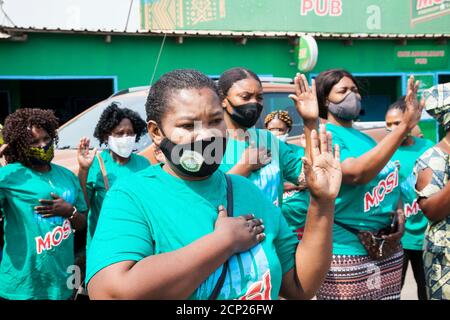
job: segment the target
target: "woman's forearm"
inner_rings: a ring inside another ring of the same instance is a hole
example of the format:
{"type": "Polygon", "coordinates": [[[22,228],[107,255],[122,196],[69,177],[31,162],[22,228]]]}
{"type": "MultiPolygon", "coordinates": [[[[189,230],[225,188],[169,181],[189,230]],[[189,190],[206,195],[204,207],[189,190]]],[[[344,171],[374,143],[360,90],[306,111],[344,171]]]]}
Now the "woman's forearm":
{"type": "Polygon", "coordinates": [[[434,222],[439,221],[444,219],[450,215],[450,183],[446,183],[448,184],[441,190],[428,198],[423,198],[419,200],[419,205],[421,209],[424,214],[429,220],[434,222]]]}
{"type": "Polygon", "coordinates": [[[80,168],[78,172],[78,176],[81,188],[82,188],[83,193],[86,204],[88,209],[89,209],[90,206],[89,199],[87,191],[87,178],[89,170],[87,170],[80,168]]]}
{"type": "Polygon", "coordinates": [[[317,121],[305,120],[304,124],[305,144],[305,157],[309,158],[310,160],[311,156],[311,134],[312,130],[316,130],[317,132],[317,121]]]}
{"type": "Polygon", "coordinates": [[[392,157],[395,152],[401,144],[407,133],[407,129],[406,125],[399,125],[396,129],[379,142],[374,148],[357,158],[350,158],[344,161],[341,166],[343,177],[343,183],[348,184],[366,184],[376,177],[392,157]]]}
{"type": "Polygon", "coordinates": [[[87,223],[86,216],[86,212],[79,212],[70,220],[69,220],[73,229],[77,230],[75,231],[82,230],[86,227],[87,223]]]}
{"type": "Polygon", "coordinates": [[[219,234],[214,232],[203,237],[187,246],[172,252],[150,256],[138,262],[130,261],[114,264],[98,272],[89,283],[89,296],[94,299],[186,299],[218,268],[233,254],[232,245],[219,234]]]}
{"type": "Polygon", "coordinates": [[[295,273],[290,271],[283,280],[282,295],[289,299],[311,299],[316,293],[320,287],[330,267],[332,256],[332,240],[334,203],[328,201],[320,203],[311,197],[310,205],[308,210],[303,237],[297,248],[295,258],[296,264],[295,273]]]}

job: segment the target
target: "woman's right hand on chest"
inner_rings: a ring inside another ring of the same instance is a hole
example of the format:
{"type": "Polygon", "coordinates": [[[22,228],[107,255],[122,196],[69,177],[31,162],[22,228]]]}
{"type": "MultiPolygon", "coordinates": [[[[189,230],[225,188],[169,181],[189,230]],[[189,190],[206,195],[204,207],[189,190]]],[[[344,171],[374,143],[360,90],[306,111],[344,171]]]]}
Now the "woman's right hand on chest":
{"type": "Polygon", "coordinates": [[[255,218],[253,214],[249,214],[236,217],[228,217],[226,209],[222,206],[219,206],[218,219],[216,220],[214,233],[217,234],[220,240],[228,244],[233,254],[249,250],[251,248],[265,239],[263,220],[255,218]]]}
{"type": "Polygon", "coordinates": [[[263,167],[272,161],[271,155],[270,151],[265,148],[261,147],[257,149],[253,141],[248,148],[246,148],[241,157],[240,163],[248,167],[249,171],[255,171],[263,167]]]}

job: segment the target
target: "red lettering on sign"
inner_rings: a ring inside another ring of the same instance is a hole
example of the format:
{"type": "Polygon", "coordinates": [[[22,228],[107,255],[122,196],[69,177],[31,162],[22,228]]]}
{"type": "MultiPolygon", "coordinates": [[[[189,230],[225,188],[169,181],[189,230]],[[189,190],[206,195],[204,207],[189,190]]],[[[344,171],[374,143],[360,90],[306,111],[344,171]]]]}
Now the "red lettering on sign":
{"type": "Polygon", "coordinates": [[[309,11],[313,10],[313,0],[302,0],[301,3],[301,15],[305,16],[306,15],[307,15],[309,11]]]}
{"type": "Polygon", "coordinates": [[[309,12],[313,11],[318,16],[341,16],[343,11],[342,8],[342,0],[301,0],[301,15],[304,16],[308,15],[309,12]]]}
{"type": "Polygon", "coordinates": [[[331,0],[330,16],[341,16],[342,14],[342,1],[338,0],[333,0],[332,2],[331,0]]]}
{"type": "Polygon", "coordinates": [[[319,16],[323,16],[327,15],[328,9],[328,1],[326,0],[325,1],[321,0],[316,0],[316,14],[319,16]]]}
{"type": "Polygon", "coordinates": [[[426,58],[416,58],[415,60],[415,64],[418,65],[426,65],[428,63],[428,59],[426,58]]]}
{"type": "Polygon", "coordinates": [[[416,9],[419,10],[426,8],[431,7],[434,5],[439,5],[443,3],[445,1],[443,0],[417,0],[417,2],[416,9]]]}

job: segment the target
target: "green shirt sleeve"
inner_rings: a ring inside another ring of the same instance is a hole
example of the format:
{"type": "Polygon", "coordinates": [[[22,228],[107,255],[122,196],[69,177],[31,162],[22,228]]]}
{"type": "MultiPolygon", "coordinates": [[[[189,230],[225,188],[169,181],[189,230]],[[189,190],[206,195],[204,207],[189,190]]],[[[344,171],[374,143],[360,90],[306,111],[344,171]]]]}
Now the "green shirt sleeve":
{"type": "Polygon", "coordinates": [[[281,169],[283,174],[283,178],[288,181],[292,183],[297,184],[298,182],[298,178],[301,172],[302,166],[301,156],[291,148],[285,143],[279,140],[280,161],[281,169]]]}
{"type": "Polygon", "coordinates": [[[281,264],[282,270],[283,275],[295,266],[295,255],[298,243],[298,240],[296,235],[289,227],[286,221],[279,208],[276,208],[278,216],[279,222],[279,227],[277,235],[274,240],[274,244],[281,264]]]}
{"type": "Polygon", "coordinates": [[[117,183],[113,187],[107,194],[102,207],[101,212],[96,231],[91,244],[87,259],[86,283],[98,272],[102,269],[113,264],[124,261],[139,261],[144,258],[154,254],[153,237],[149,224],[144,215],[143,209],[136,202],[131,194],[125,190],[122,183],[117,183]]]}

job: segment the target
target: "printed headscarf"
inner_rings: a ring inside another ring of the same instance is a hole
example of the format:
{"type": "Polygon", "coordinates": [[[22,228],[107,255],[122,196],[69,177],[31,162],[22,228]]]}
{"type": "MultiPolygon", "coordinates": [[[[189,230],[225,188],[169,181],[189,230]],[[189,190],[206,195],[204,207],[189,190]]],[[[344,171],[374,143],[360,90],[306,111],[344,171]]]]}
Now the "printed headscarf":
{"type": "Polygon", "coordinates": [[[423,97],[425,101],[425,109],[427,113],[438,121],[440,125],[444,127],[445,131],[450,131],[450,83],[445,83],[434,86],[428,89],[423,91],[423,97]]]}

